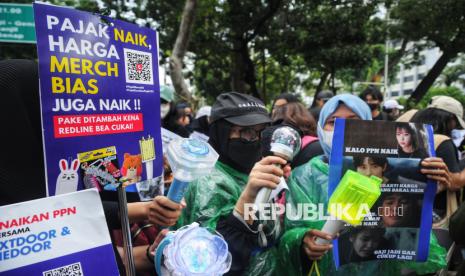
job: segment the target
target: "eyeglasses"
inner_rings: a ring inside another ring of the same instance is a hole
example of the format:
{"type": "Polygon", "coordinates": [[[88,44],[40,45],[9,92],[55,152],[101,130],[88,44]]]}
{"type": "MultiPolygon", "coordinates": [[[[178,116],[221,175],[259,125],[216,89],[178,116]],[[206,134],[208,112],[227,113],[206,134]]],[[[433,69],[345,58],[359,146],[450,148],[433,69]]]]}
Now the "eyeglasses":
{"type": "Polygon", "coordinates": [[[235,130],[239,132],[240,138],[241,138],[248,141],[255,141],[261,138],[261,133],[264,129],[264,127],[257,129],[250,127],[244,127],[242,128],[237,130],[235,130]]]}

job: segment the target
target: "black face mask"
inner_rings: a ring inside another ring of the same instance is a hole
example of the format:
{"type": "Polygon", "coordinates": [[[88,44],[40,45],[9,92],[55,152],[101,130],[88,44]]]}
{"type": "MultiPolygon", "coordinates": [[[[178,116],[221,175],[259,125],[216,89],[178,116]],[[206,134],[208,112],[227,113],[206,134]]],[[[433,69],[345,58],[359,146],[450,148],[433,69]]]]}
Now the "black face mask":
{"type": "Polygon", "coordinates": [[[253,167],[255,163],[259,161],[261,157],[261,145],[259,140],[255,141],[248,141],[244,139],[240,138],[233,138],[229,140],[227,154],[230,160],[235,163],[235,167],[240,171],[244,173],[249,173],[253,167]]]}
{"type": "Polygon", "coordinates": [[[372,111],[377,110],[379,108],[379,104],[375,103],[372,103],[368,104],[371,110],[372,111]]]}

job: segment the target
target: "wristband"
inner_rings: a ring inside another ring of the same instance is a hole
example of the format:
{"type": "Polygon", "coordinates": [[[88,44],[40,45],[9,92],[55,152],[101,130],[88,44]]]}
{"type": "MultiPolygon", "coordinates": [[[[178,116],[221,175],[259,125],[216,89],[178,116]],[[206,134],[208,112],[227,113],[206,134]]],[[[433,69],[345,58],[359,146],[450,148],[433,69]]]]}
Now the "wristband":
{"type": "Polygon", "coordinates": [[[150,251],[150,245],[149,245],[146,250],[146,256],[149,261],[153,264],[154,264],[154,258],[151,256],[150,251]]]}

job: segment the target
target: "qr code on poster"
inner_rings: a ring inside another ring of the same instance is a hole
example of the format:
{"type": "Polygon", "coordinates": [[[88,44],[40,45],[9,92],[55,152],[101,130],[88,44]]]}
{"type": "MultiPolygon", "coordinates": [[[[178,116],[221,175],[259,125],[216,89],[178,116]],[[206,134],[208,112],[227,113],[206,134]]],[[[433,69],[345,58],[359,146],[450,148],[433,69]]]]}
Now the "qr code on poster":
{"type": "Polygon", "coordinates": [[[56,268],[43,272],[43,276],[82,276],[84,275],[80,262],[79,262],[68,265],[56,268]]]}
{"type": "Polygon", "coordinates": [[[129,49],[124,49],[125,66],[126,76],[126,83],[147,84],[153,84],[153,73],[152,58],[152,54],[150,53],[129,49]]]}

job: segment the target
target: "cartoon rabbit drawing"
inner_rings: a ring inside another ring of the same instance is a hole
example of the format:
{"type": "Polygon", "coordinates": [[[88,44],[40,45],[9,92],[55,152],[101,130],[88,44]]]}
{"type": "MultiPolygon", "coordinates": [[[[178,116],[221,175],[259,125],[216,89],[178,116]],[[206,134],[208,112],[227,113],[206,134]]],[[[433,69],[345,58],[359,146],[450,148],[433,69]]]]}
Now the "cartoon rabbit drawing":
{"type": "Polygon", "coordinates": [[[59,166],[61,171],[57,179],[56,184],[56,188],[55,195],[63,194],[77,191],[78,185],[78,175],[77,171],[80,163],[78,159],[73,160],[70,169],[68,166],[68,161],[62,158],[59,162],[59,166]]]}

